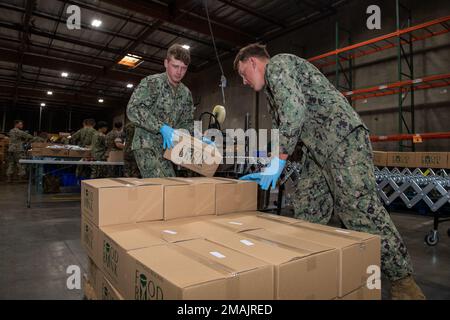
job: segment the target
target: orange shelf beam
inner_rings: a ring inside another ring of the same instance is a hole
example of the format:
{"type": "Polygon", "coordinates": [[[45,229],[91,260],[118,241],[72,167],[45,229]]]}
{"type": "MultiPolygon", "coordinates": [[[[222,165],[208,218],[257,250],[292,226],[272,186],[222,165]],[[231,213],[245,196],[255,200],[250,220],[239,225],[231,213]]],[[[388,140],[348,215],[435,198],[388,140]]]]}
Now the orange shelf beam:
{"type": "Polygon", "coordinates": [[[395,82],[390,84],[382,85],[375,86],[366,88],[358,89],[351,91],[342,92],[344,96],[349,97],[353,100],[357,100],[383,96],[396,94],[400,92],[407,92],[411,90],[411,86],[415,90],[423,90],[433,88],[444,87],[450,85],[450,72],[445,74],[436,75],[425,77],[419,78],[412,80],[407,80],[395,82]]]}
{"type": "Polygon", "coordinates": [[[423,140],[444,139],[450,139],[450,132],[436,132],[435,133],[431,133],[409,134],[390,135],[384,136],[370,136],[371,143],[372,142],[377,142],[396,141],[411,140],[416,143],[422,142],[423,140]]]}
{"type": "MultiPolygon", "coordinates": [[[[349,52],[346,57],[339,58],[343,61],[368,55],[395,47],[398,45],[396,38],[407,34],[412,33],[412,41],[414,42],[423,40],[450,32],[450,16],[447,16],[437,19],[407,28],[395,31],[391,33],[358,43],[338,49],[316,56],[309,58],[308,60],[320,68],[336,64],[335,55],[349,52]],[[436,30],[430,30],[430,28],[438,29],[436,30]]],[[[404,44],[407,42],[402,40],[401,43],[404,44]]]]}

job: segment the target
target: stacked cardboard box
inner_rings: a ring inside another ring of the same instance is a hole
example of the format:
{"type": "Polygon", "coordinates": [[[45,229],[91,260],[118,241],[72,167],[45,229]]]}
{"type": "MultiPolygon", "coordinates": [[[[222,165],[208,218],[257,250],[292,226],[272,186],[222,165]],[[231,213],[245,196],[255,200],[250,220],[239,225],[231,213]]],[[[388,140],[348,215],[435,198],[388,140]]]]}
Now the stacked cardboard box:
{"type": "Polygon", "coordinates": [[[33,142],[29,151],[30,156],[43,157],[52,157],[85,158],[91,158],[91,151],[88,149],[79,149],[78,147],[74,146],[58,144],[42,142],[33,142]]]}
{"type": "Polygon", "coordinates": [[[380,299],[380,290],[364,290],[368,275],[367,267],[373,265],[380,266],[380,237],[367,234],[312,224],[290,218],[256,212],[257,183],[216,178],[129,179],[105,179],[82,181],[82,242],[92,262],[88,277],[91,285],[99,299],[138,299],[143,300],[168,299],[380,299]]]}
{"type": "Polygon", "coordinates": [[[387,166],[388,161],[388,154],[387,152],[379,151],[373,151],[373,161],[375,166],[378,166],[383,167],[387,166]]]}
{"type": "MultiPolygon", "coordinates": [[[[444,169],[446,168],[450,169],[449,157],[450,153],[444,152],[387,152],[387,166],[391,167],[406,168],[433,168],[437,169],[440,168],[444,169]]],[[[381,152],[374,152],[374,164],[381,166],[382,159],[385,153],[381,152]]]]}
{"type": "Polygon", "coordinates": [[[5,137],[4,138],[0,138],[0,164],[7,160],[7,156],[8,149],[9,143],[9,139],[5,137]]]}

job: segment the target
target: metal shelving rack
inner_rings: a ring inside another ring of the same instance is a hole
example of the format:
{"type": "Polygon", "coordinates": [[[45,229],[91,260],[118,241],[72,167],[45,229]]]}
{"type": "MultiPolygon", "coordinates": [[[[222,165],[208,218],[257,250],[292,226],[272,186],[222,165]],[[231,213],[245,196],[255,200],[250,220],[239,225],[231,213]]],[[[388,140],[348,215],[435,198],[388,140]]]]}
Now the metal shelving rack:
{"type": "MultiPolygon", "coordinates": [[[[422,90],[450,85],[450,73],[415,78],[413,63],[414,52],[413,43],[450,32],[450,15],[413,26],[411,24],[411,10],[396,0],[396,31],[365,41],[339,48],[341,32],[345,32],[347,41],[351,42],[351,36],[349,31],[342,29],[336,22],[336,49],[320,55],[307,59],[316,65],[319,69],[335,65],[335,85],[349,100],[351,104],[354,100],[390,95],[398,95],[398,134],[415,134],[414,95],[415,90],[422,90]],[[355,59],[393,48],[397,48],[397,81],[389,84],[353,90],[354,83],[352,75],[355,59]],[[409,97],[410,101],[409,108],[405,107],[405,101],[409,97]],[[341,86],[340,76],[343,75],[345,83],[341,86]],[[347,62],[347,69],[343,66],[347,62]]],[[[398,140],[400,152],[405,148],[415,151],[413,142],[406,144],[401,142],[405,140],[398,140]]]]}
{"type": "MultiPolygon", "coordinates": [[[[415,143],[431,139],[450,139],[450,132],[440,132],[417,134],[415,130],[414,97],[415,91],[450,86],[450,73],[425,76],[417,78],[414,72],[414,43],[445,34],[450,32],[450,16],[446,16],[413,26],[411,9],[403,5],[400,0],[396,0],[396,31],[358,43],[340,47],[341,40],[351,43],[351,34],[336,22],[335,37],[335,50],[309,58],[308,61],[316,65],[319,69],[334,66],[335,86],[349,101],[352,105],[357,100],[392,95],[398,95],[398,134],[386,136],[371,136],[371,142],[398,141],[400,150],[409,149],[415,152],[415,143]],[[397,50],[397,75],[395,82],[364,88],[354,89],[353,69],[355,59],[371,55],[394,48],[397,50]],[[408,97],[410,102],[408,108],[405,103],[408,97]],[[341,38],[342,33],[347,38],[341,38]]],[[[409,209],[422,200],[430,207],[434,217],[434,229],[426,236],[425,241],[430,245],[434,245],[439,241],[437,229],[439,222],[448,220],[439,217],[439,209],[450,202],[450,182],[446,170],[428,177],[417,168],[412,174],[407,168],[401,172],[397,169],[390,170],[385,168],[382,170],[376,169],[376,175],[380,196],[386,204],[391,203],[396,198],[402,199],[409,209]],[[415,199],[409,199],[405,191],[413,188],[416,194],[415,199]],[[389,186],[393,188],[393,193],[389,196],[383,193],[383,189],[389,186]],[[437,201],[430,199],[429,194],[438,192],[439,197],[437,201]]]]}

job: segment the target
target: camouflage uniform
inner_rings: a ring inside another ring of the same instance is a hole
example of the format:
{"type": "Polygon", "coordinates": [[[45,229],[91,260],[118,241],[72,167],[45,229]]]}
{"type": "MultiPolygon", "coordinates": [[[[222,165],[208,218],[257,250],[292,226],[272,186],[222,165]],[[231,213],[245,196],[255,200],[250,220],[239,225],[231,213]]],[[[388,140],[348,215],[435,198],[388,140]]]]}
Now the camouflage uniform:
{"type": "Polygon", "coordinates": [[[137,178],[141,177],[140,172],[135,159],[132,148],[132,143],[134,135],[135,129],[135,125],[131,122],[129,122],[124,129],[125,144],[124,151],[124,176],[127,177],[137,177],[137,178]]]}
{"type": "MultiPolygon", "coordinates": [[[[93,138],[94,136],[97,132],[94,128],[89,127],[86,127],[82,128],[76,132],[71,136],[70,143],[73,144],[77,145],[81,147],[91,147],[93,138]]],[[[79,165],[76,169],[76,176],[79,177],[87,177],[91,176],[91,169],[89,166],[83,165],[79,165]]]]}
{"type": "Polygon", "coordinates": [[[134,92],[127,106],[127,113],[128,117],[136,126],[135,133],[132,144],[132,149],[141,174],[144,178],[157,177],[168,177],[175,176],[175,172],[171,162],[163,158],[162,137],[159,131],[164,123],[175,129],[186,129],[193,133],[193,119],[194,107],[191,93],[187,87],[181,83],[175,88],[170,85],[166,73],[161,73],[144,78],[134,92]]]}
{"type": "Polygon", "coordinates": [[[9,136],[10,140],[8,150],[8,156],[7,154],[8,164],[6,174],[10,179],[14,174],[14,172],[17,168],[17,175],[21,177],[25,176],[26,172],[23,165],[19,164],[19,160],[25,158],[25,151],[23,145],[25,143],[33,140],[33,136],[17,128],[14,128],[9,131],[9,136]]]}
{"type": "Polygon", "coordinates": [[[92,145],[92,141],[93,137],[97,132],[94,128],[88,127],[84,127],[79,130],[72,135],[70,140],[72,144],[79,145],[77,146],[84,147],[88,147],[92,145]]]}
{"type": "MultiPolygon", "coordinates": [[[[98,131],[93,137],[92,142],[92,146],[91,153],[95,161],[107,161],[107,154],[106,135],[98,131]]],[[[107,177],[108,171],[107,166],[103,165],[91,165],[91,179],[102,178],[107,177]]]]}
{"type": "MultiPolygon", "coordinates": [[[[124,132],[113,129],[106,135],[107,155],[108,157],[110,151],[122,151],[122,149],[117,148],[116,143],[119,139],[122,144],[124,141],[124,132]]],[[[117,177],[119,176],[121,171],[119,166],[107,166],[108,176],[111,177],[117,177]]]]}
{"type": "Polygon", "coordinates": [[[337,215],[348,229],[380,235],[382,247],[382,270],[390,280],[394,281],[412,274],[412,267],[407,248],[377,194],[371,146],[368,130],[357,114],[342,95],[315,66],[296,56],[288,54],[281,54],[273,57],[266,67],[265,79],[266,83],[265,91],[269,102],[269,111],[272,117],[274,127],[280,130],[280,152],[291,155],[302,149],[302,171],[292,200],[296,218],[323,224],[328,223],[333,213],[337,215]]]}

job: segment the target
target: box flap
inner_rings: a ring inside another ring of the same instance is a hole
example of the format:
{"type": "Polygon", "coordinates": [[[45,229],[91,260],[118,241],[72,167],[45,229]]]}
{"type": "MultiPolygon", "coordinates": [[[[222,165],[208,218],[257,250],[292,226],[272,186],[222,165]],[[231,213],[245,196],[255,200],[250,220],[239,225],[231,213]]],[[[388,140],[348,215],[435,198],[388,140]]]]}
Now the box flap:
{"type": "Polygon", "coordinates": [[[188,241],[176,243],[177,246],[185,249],[188,253],[192,253],[192,257],[195,259],[205,259],[215,268],[222,268],[226,271],[230,271],[230,276],[233,275],[267,266],[267,263],[232,249],[226,247],[214,242],[202,239],[188,241]]]}
{"type": "Polygon", "coordinates": [[[201,262],[191,257],[183,250],[176,247],[175,245],[167,244],[168,245],[157,246],[131,251],[129,253],[131,257],[135,259],[140,263],[153,271],[153,272],[166,279],[170,279],[170,282],[181,288],[185,288],[194,285],[211,281],[224,279],[229,277],[229,272],[208,266],[205,262],[201,262]]]}
{"type": "Polygon", "coordinates": [[[301,241],[295,239],[295,245],[291,247],[278,245],[276,243],[265,240],[260,240],[255,237],[250,235],[245,232],[241,233],[235,233],[218,226],[205,221],[186,224],[184,228],[194,233],[195,232],[209,240],[254,257],[277,265],[292,261],[312,254],[311,252],[302,249],[301,241]]]}
{"type": "Polygon", "coordinates": [[[202,238],[199,234],[194,233],[184,229],[182,225],[155,224],[145,224],[142,228],[149,231],[152,235],[165,241],[173,243],[177,242],[190,240],[202,238]]]}
{"type": "Polygon", "coordinates": [[[184,185],[189,184],[186,182],[182,180],[184,179],[170,178],[146,178],[144,179],[139,179],[137,180],[141,180],[147,183],[163,185],[164,186],[184,185]]]}
{"type": "Polygon", "coordinates": [[[153,234],[144,228],[140,228],[137,224],[129,224],[127,225],[120,225],[108,227],[104,227],[100,228],[103,233],[108,237],[115,242],[126,251],[133,250],[166,243],[163,239],[154,234],[153,234]]]}
{"type": "Polygon", "coordinates": [[[327,226],[302,221],[294,225],[302,228],[311,230],[321,232],[328,235],[337,236],[354,241],[363,241],[377,237],[377,235],[350,230],[338,228],[327,226]]]}
{"type": "MultiPolygon", "coordinates": [[[[245,231],[256,229],[268,229],[275,230],[287,225],[281,221],[274,219],[269,219],[259,216],[259,212],[255,211],[251,211],[240,214],[235,214],[209,219],[213,222],[236,232],[240,232],[245,231]]],[[[295,222],[293,221],[289,223],[292,224],[295,222]]]]}
{"type": "Polygon", "coordinates": [[[156,182],[150,181],[145,181],[144,179],[128,178],[110,178],[106,179],[99,179],[83,180],[82,183],[95,188],[102,188],[125,187],[133,187],[153,185],[157,185],[161,184],[156,182]]]}

